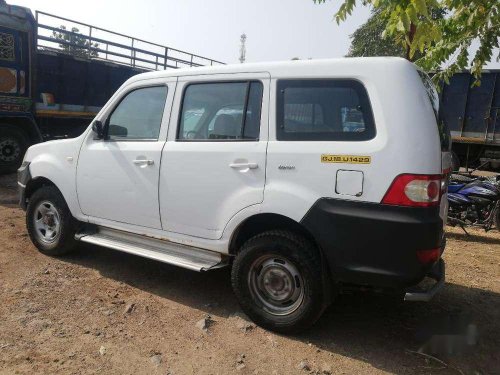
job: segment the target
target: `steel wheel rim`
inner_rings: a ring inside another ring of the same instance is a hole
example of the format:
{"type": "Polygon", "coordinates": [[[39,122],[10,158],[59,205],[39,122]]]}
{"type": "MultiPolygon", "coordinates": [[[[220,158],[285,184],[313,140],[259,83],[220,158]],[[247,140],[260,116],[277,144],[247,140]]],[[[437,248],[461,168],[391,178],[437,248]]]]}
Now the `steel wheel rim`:
{"type": "Polygon", "coordinates": [[[60,237],[61,223],[60,216],[58,211],[52,202],[48,201],[43,201],[34,209],[33,221],[35,230],[35,234],[38,240],[47,244],[52,244],[60,237]]]}
{"type": "Polygon", "coordinates": [[[21,154],[21,145],[16,140],[11,138],[7,138],[0,141],[0,160],[4,162],[11,162],[19,158],[21,154]]]}
{"type": "Polygon", "coordinates": [[[296,266],[289,260],[281,256],[267,255],[256,259],[251,266],[248,278],[248,284],[251,294],[254,299],[264,310],[273,315],[282,316],[291,314],[298,309],[304,300],[305,292],[305,285],[303,277],[296,266]]]}

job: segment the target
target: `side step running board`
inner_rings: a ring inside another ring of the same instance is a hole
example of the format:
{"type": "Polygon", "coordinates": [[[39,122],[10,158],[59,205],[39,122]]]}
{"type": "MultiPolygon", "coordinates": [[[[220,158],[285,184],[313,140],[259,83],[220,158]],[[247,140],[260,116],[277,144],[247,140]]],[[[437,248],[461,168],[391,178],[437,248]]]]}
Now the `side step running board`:
{"type": "Polygon", "coordinates": [[[183,245],[168,241],[156,239],[144,236],[106,228],[99,228],[96,233],[81,233],[76,235],[75,238],[83,242],[105,247],[159,261],[196,271],[202,271],[222,267],[226,265],[221,254],[219,253],[206,250],[183,245]]]}

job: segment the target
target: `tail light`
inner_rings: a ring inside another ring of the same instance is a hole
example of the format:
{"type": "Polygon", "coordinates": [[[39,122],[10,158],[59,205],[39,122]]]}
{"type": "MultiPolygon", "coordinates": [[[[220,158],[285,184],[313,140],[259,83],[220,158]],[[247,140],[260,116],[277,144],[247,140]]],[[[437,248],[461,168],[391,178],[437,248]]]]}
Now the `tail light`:
{"type": "Polygon", "coordinates": [[[441,189],[442,175],[427,175],[403,174],[396,177],[381,202],[384,204],[417,207],[427,207],[439,205],[441,196],[441,189]]]}
{"type": "Polygon", "coordinates": [[[439,261],[440,253],[440,248],[433,248],[435,249],[423,250],[418,250],[417,253],[417,257],[420,263],[425,265],[435,263],[438,259],[439,261]]]}

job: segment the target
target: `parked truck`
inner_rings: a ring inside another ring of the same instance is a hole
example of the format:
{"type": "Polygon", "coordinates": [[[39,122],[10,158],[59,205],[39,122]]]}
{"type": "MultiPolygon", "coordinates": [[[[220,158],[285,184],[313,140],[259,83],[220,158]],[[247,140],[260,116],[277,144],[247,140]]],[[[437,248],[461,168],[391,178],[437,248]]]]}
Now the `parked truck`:
{"type": "Polygon", "coordinates": [[[473,86],[475,79],[471,74],[466,72],[455,74],[448,85],[443,85],[441,91],[441,104],[440,117],[451,131],[456,166],[460,165],[467,168],[485,168],[495,170],[500,169],[500,70],[488,70],[483,72],[480,86],[473,86]]]}
{"type": "Polygon", "coordinates": [[[33,144],[52,139],[78,136],[119,86],[131,76],[150,70],[162,70],[197,66],[223,64],[215,60],[187,52],[149,42],[69,19],[38,11],[34,15],[29,8],[10,5],[0,0],[0,173],[14,172],[20,165],[26,149],[33,144]]]}

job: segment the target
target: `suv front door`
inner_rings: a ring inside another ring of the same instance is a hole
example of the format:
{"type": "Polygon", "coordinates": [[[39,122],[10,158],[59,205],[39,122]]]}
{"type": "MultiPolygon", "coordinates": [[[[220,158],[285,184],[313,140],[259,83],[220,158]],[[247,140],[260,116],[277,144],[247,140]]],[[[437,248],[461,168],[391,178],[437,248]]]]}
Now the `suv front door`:
{"type": "Polygon", "coordinates": [[[258,73],[236,78],[232,75],[194,76],[179,78],[172,119],[178,126],[170,125],[168,141],[164,147],[160,178],[160,212],[164,230],[187,235],[210,239],[220,239],[225,226],[234,215],[245,208],[262,202],[264,191],[268,120],[269,73],[258,73]]]}
{"type": "Polygon", "coordinates": [[[103,121],[109,130],[109,136],[104,139],[96,139],[93,132],[89,133],[82,146],[79,157],[77,171],[77,190],[79,203],[83,213],[91,217],[91,221],[97,222],[101,219],[151,228],[161,229],[161,224],[158,207],[158,188],[161,151],[165,143],[169,116],[175,83],[162,81],[128,88],[120,97],[109,113],[105,115],[103,121]]]}

